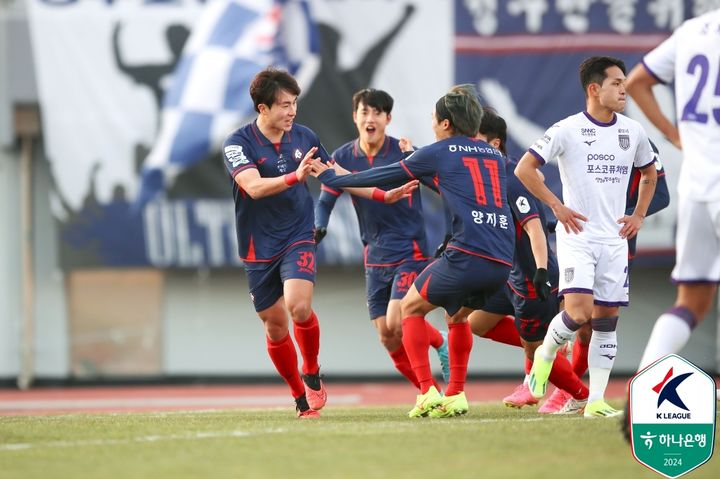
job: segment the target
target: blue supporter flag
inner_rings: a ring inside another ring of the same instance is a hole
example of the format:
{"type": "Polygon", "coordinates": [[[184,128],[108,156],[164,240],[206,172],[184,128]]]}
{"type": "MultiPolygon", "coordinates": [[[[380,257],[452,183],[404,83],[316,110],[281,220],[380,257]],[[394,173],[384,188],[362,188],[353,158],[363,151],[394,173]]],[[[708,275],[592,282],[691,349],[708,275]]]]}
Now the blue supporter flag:
{"type": "Polygon", "coordinates": [[[257,72],[270,65],[286,68],[293,74],[299,74],[318,52],[318,40],[307,2],[303,0],[216,0],[208,3],[193,29],[164,97],[159,133],[143,167],[140,190],[135,205],[139,208],[163,193],[179,173],[201,160],[220,145],[227,134],[254,115],[254,108],[248,90],[251,80],[257,72]]]}

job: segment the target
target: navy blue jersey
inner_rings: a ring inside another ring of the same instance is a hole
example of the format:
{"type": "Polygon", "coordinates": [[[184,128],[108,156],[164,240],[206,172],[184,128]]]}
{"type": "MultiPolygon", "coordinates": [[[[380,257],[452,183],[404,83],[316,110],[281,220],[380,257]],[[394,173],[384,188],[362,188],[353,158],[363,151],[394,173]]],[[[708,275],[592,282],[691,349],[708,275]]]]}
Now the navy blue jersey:
{"type": "MultiPolygon", "coordinates": [[[[670,197],[664,169],[658,158],[654,161],[657,169],[657,181],[655,191],[647,210],[646,217],[652,215],[668,206],[670,201],[670,197]]],[[[639,188],[639,184],[641,177],[641,169],[633,168],[628,186],[626,202],[626,215],[632,215],[637,204],[639,188]]],[[[636,255],[637,245],[637,235],[628,240],[628,258],[631,263],[636,255]]],[[[657,152],[651,142],[653,149],[657,152]]]]}
{"type": "Polygon", "coordinates": [[[291,131],[284,133],[280,143],[274,145],[262,134],[255,121],[236,130],[228,136],[223,145],[223,157],[225,166],[231,178],[236,216],[236,230],[239,248],[239,255],[246,263],[271,261],[291,246],[303,242],[313,242],[314,215],[312,197],[305,183],[297,183],[288,189],[277,194],[257,199],[251,198],[237,183],[234,178],[238,173],[251,168],[256,168],[262,178],[278,177],[295,171],[307,152],[313,147],[319,148],[315,156],[329,162],[329,156],[314,132],[306,127],[298,124],[293,124],[291,131]]]}
{"type": "Polygon", "coordinates": [[[510,287],[517,294],[525,298],[531,299],[538,298],[532,281],[536,271],[536,264],[528,234],[523,227],[527,221],[535,218],[539,219],[545,235],[548,254],[547,269],[552,289],[557,290],[559,270],[556,257],[550,246],[545,209],[540,201],[528,191],[519,179],[515,176],[514,170],[518,163],[508,159],[507,170],[507,179],[508,201],[511,209],[516,231],[516,242],[513,266],[508,281],[510,287]]]}
{"type": "MultiPolygon", "coordinates": [[[[416,189],[410,197],[391,204],[387,204],[353,195],[352,200],[358,219],[362,241],[365,246],[365,266],[389,266],[396,265],[408,260],[420,261],[428,258],[428,251],[420,190],[416,189]]],[[[377,156],[369,157],[360,148],[358,140],[351,141],[337,149],[332,155],[332,159],[345,169],[353,173],[398,162],[404,157],[397,139],[387,136],[384,143],[377,156]]],[[[336,198],[342,194],[343,190],[324,186],[317,208],[334,204],[329,194],[336,198]]],[[[389,189],[401,186],[406,181],[398,181],[393,184],[384,185],[389,189]]],[[[316,214],[316,224],[321,215],[316,214]]]]}
{"type": "Polygon", "coordinates": [[[452,214],[452,238],[448,244],[448,249],[454,249],[508,265],[512,265],[514,244],[514,226],[506,197],[506,160],[500,152],[485,142],[465,137],[455,136],[422,148],[400,162],[350,175],[336,176],[330,169],[319,176],[320,180],[328,186],[334,187],[390,185],[396,182],[425,177],[435,177],[440,191],[452,214]]]}

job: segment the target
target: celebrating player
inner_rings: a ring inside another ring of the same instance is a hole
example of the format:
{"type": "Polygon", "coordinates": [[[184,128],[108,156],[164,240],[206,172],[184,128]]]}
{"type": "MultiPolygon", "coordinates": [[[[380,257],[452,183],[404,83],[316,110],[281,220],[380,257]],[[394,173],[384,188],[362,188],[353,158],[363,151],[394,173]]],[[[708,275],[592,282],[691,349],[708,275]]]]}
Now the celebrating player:
{"type": "MultiPolygon", "coordinates": [[[[367,302],[371,319],[378,332],[380,341],[388,352],[397,370],[415,386],[420,387],[402,342],[402,332],[400,312],[400,301],[407,292],[417,276],[427,265],[429,259],[420,191],[416,189],[408,199],[391,205],[385,203],[384,195],[368,199],[353,195],[352,200],[358,219],[362,242],[365,246],[364,258],[367,302]]],[[[399,140],[386,135],[386,127],[390,123],[393,104],[393,98],[385,91],[373,89],[363,89],[353,95],[353,119],[358,131],[358,138],[341,146],[332,155],[332,159],[338,167],[347,172],[357,172],[395,163],[405,156],[401,150],[399,140]]],[[[318,244],[326,234],[329,218],[336,201],[344,190],[324,186],[315,209],[316,240],[318,244]]],[[[449,377],[449,363],[446,336],[426,321],[429,343],[437,350],[442,365],[443,377],[447,381],[449,377]]],[[[349,188],[351,194],[358,189],[349,188]]]]}
{"type": "Polygon", "coordinates": [[[409,417],[447,417],[467,413],[468,405],[464,390],[468,361],[472,345],[472,335],[467,319],[470,309],[463,305],[470,294],[488,296],[504,285],[512,263],[514,240],[514,229],[506,199],[505,158],[500,152],[484,142],[475,139],[482,116],[482,110],[474,88],[470,85],[449,92],[437,101],[432,117],[432,125],[437,142],[421,149],[397,163],[350,175],[339,176],[318,161],[313,161],[313,172],[329,187],[370,186],[423,177],[435,177],[444,200],[453,214],[453,236],[441,257],[429,265],[416,279],[401,303],[403,343],[421,388],[415,406],[409,413],[409,417]],[[448,312],[449,334],[450,379],[444,398],[434,386],[428,359],[428,339],[425,315],[440,305],[448,312]]]}

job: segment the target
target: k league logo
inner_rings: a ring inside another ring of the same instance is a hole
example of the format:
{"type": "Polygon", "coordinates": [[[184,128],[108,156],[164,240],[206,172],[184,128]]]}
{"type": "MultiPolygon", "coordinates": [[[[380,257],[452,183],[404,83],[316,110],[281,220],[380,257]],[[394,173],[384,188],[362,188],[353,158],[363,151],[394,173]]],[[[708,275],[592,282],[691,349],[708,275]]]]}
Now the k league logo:
{"type": "Polygon", "coordinates": [[[642,464],[661,475],[671,478],[678,477],[700,466],[709,460],[713,452],[716,415],[716,396],[714,380],[699,368],[683,358],[673,354],[662,358],[641,371],[631,379],[629,389],[628,419],[633,456],[642,464]]]}

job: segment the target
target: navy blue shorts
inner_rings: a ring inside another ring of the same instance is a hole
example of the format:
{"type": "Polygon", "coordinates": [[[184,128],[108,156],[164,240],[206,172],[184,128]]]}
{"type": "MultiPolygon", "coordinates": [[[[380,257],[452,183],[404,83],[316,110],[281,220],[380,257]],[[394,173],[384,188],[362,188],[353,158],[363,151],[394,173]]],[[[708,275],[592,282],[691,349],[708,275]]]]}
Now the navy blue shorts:
{"type": "Polygon", "coordinates": [[[512,292],[506,283],[504,286],[489,297],[481,309],[486,312],[495,314],[515,316],[515,309],[513,304],[510,299],[510,294],[512,292]]]}
{"type": "Polygon", "coordinates": [[[290,248],[272,262],[262,262],[244,263],[248,279],[250,293],[256,312],[262,311],[272,306],[283,294],[283,283],[289,279],[304,279],[310,281],[314,284],[316,272],[315,258],[316,244],[307,242],[299,244],[290,248]]]}
{"type": "Polygon", "coordinates": [[[403,298],[419,274],[430,263],[427,259],[423,261],[407,261],[395,266],[379,267],[375,266],[366,268],[365,272],[366,282],[366,296],[370,319],[374,319],[386,315],[388,305],[390,300],[398,300],[403,298]]]}
{"type": "Polygon", "coordinates": [[[522,339],[529,342],[543,340],[548,329],[550,322],[559,311],[559,299],[556,294],[551,294],[549,298],[545,301],[535,298],[526,298],[510,290],[509,296],[515,310],[515,324],[522,339]]]}
{"type": "Polygon", "coordinates": [[[449,248],[420,274],[414,284],[421,296],[432,305],[443,307],[450,316],[454,315],[464,306],[469,306],[468,301],[469,296],[488,298],[503,286],[507,280],[511,267],[502,263],[459,251],[455,249],[449,248]]]}

